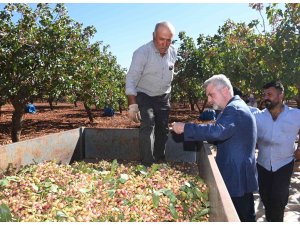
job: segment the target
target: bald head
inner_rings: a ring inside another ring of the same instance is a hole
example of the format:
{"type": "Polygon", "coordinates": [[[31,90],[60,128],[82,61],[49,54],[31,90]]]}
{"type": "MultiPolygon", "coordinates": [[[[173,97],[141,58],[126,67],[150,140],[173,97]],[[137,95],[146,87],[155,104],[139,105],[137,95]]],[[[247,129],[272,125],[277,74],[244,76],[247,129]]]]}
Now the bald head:
{"type": "Polygon", "coordinates": [[[175,33],[175,29],[174,27],[170,22],[166,21],[164,21],[157,23],[155,26],[155,28],[153,34],[154,38],[156,36],[158,29],[162,27],[167,28],[172,35],[173,37],[175,33]]]}

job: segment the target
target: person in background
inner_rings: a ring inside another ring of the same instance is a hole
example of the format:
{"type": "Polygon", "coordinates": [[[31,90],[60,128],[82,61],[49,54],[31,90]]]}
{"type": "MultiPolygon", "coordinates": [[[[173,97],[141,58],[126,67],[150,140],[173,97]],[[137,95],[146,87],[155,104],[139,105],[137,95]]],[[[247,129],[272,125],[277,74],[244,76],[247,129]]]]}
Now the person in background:
{"type": "Polygon", "coordinates": [[[250,94],[249,96],[247,105],[253,107],[257,107],[257,103],[255,98],[253,94],[250,94]]]}
{"type": "Polygon", "coordinates": [[[132,61],[126,77],[126,94],[128,98],[129,109],[128,114],[130,119],[137,123],[140,122],[139,137],[139,146],[142,163],[148,166],[155,162],[165,162],[165,148],[168,137],[169,130],[168,126],[170,107],[170,101],[171,83],[173,79],[175,63],[177,59],[177,52],[172,43],[175,30],[173,26],[170,22],[163,21],[156,24],[153,34],[153,40],[137,49],[133,54],[132,61]]]}
{"type": "Polygon", "coordinates": [[[242,91],[238,88],[234,86],[233,87],[233,94],[235,95],[239,95],[240,99],[241,97],[242,99],[243,95],[242,91]]]}
{"type": "Polygon", "coordinates": [[[250,222],[256,222],[254,204],[254,199],[253,192],[258,190],[257,176],[255,154],[255,150],[257,131],[254,117],[251,113],[249,108],[243,100],[237,95],[233,96],[233,88],[229,79],[225,75],[221,74],[213,76],[204,82],[204,86],[209,103],[213,104],[215,108],[222,109],[215,123],[209,124],[204,124],[182,123],[180,122],[172,123],[172,127],[175,133],[179,134],[184,133],[184,141],[205,141],[214,142],[217,147],[216,161],[219,169],[239,217],[241,221],[250,222]]]}
{"type": "Polygon", "coordinates": [[[266,220],[272,222],[283,222],[285,207],[288,201],[289,193],[289,188],[295,159],[300,159],[300,153],[299,142],[295,151],[295,141],[300,130],[300,110],[295,108],[291,108],[284,104],[283,105],[284,93],[284,88],[281,82],[277,81],[273,81],[263,86],[264,92],[264,97],[265,109],[261,111],[257,109],[254,113],[256,119],[257,129],[257,146],[258,150],[257,163],[259,190],[260,197],[264,205],[266,220]]]}

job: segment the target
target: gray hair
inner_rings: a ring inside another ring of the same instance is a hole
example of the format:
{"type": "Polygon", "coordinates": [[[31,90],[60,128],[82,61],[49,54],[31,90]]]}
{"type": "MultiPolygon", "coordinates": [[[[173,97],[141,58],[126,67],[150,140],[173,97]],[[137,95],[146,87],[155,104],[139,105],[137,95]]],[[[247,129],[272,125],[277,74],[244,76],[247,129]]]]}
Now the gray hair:
{"type": "Polygon", "coordinates": [[[170,22],[166,21],[161,21],[163,22],[158,22],[155,26],[155,28],[153,34],[155,38],[156,34],[156,33],[159,27],[162,26],[167,27],[173,36],[174,36],[175,32],[175,28],[174,27],[170,22]]]}
{"type": "Polygon", "coordinates": [[[210,84],[214,85],[213,86],[222,88],[223,87],[227,87],[232,95],[233,95],[233,88],[231,83],[229,79],[223,74],[217,74],[219,75],[214,75],[210,78],[205,81],[203,85],[204,89],[205,88],[210,84]]]}

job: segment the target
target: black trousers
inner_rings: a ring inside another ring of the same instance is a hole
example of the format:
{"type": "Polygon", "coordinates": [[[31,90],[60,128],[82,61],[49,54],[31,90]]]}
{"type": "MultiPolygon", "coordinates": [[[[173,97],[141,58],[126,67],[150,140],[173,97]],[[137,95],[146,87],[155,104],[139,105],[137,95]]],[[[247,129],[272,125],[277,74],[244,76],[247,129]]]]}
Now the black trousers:
{"type": "Polygon", "coordinates": [[[151,97],[142,92],[138,92],[136,98],[139,108],[141,116],[141,125],[139,131],[139,147],[141,156],[141,160],[145,165],[149,165],[160,160],[165,161],[165,149],[169,131],[168,125],[170,108],[170,101],[169,103],[170,94],[163,94],[165,95],[151,97]]]}
{"type": "Polygon", "coordinates": [[[239,197],[231,197],[232,201],[234,205],[238,215],[241,222],[255,222],[256,220],[256,218],[254,206],[254,198],[253,193],[246,193],[243,196],[239,197]]]}
{"type": "Polygon", "coordinates": [[[265,168],[257,164],[258,177],[259,191],[260,197],[264,205],[265,209],[266,220],[270,222],[283,222],[285,206],[286,206],[288,202],[290,181],[293,171],[294,163],[293,159],[291,162],[274,172],[266,170],[265,168]]]}

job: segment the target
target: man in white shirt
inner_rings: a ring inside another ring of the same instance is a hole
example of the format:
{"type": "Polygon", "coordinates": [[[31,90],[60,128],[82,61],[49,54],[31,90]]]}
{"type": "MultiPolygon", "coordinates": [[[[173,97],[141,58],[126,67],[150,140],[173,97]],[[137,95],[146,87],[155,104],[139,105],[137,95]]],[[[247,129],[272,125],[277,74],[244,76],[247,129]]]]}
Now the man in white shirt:
{"type": "Polygon", "coordinates": [[[257,146],[258,150],[257,165],[259,189],[259,193],[265,209],[266,220],[272,222],[283,222],[285,207],[288,201],[290,180],[293,172],[294,162],[295,159],[300,159],[300,153],[299,144],[295,151],[296,146],[295,141],[300,130],[300,110],[295,108],[291,108],[284,104],[283,105],[284,91],[284,87],[279,81],[274,81],[264,85],[264,100],[266,108],[263,111],[257,110],[253,113],[256,119],[257,129],[257,146]]]}
{"type": "Polygon", "coordinates": [[[129,110],[128,112],[129,118],[135,122],[141,122],[139,133],[139,145],[142,163],[145,165],[150,165],[154,162],[161,162],[165,161],[165,147],[169,132],[168,125],[170,106],[170,101],[171,83],[173,79],[175,63],[177,56],[177,52],[172,43],[173,38],[175,31],[173,25],[168,22],[161,22],[156,24],[153,34],[153,40],[142,46],[135,51],[133,55],[131,65],[126,77],[126,94],[128,98],[129,110]]]}

